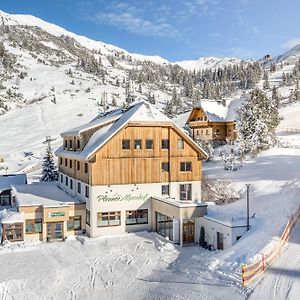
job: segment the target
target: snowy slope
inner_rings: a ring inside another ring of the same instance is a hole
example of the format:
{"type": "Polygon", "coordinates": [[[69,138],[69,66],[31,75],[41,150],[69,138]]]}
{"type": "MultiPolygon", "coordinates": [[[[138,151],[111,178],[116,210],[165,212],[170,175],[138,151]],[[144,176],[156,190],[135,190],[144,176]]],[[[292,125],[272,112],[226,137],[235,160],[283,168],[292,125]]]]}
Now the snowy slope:
{"type": "Polygon", "coordinates": [[[168,61],[158,56],[149,56],[137,54],[131,54],[125,50],[113,45],[109,44],[99,41],[95,41],[88,38],[84,36],[78,35],[69,31],[68,31],[61,27],[51,23],[44,21],[41,19],[31,15],[12,14],[8,14],[0,10],[0,17],[2,18],[2,22],[6,25],[19,25],[36,26],[44,30],[53,35],[58,36],[64,35],[69,36],[73,38],[85,47],[91,50],[100,50],[104,54],[110,54],[114,52],[122,52],[126,54],[130,55],[137,60],[145,61],[145,60],[154,62],[155,63],[166,63],[168,61]]]}
{"type": "Polygon", "coordinates": [[[273,61],[275,61],[277,63],[285,61],[286,62],[292,63],[296,61],[296,60],[300,58],[300,44],[295,46],[291,49],[290,49],[281,55],[275,57],[273,61]]]}
{"type": "Polygon", "coordinates": [[[208,69],[215,69],[219,67],[223,67],[227,65],[233,65],[238,64],[242,62],[242,60],[238,58],[229,58],[223,57],[225,58],[209,57],[202,57],[197,60],[187,60],[175,62],[174,64],[176,64],[187,70],[192,71],[198,71],[208,69]]]}

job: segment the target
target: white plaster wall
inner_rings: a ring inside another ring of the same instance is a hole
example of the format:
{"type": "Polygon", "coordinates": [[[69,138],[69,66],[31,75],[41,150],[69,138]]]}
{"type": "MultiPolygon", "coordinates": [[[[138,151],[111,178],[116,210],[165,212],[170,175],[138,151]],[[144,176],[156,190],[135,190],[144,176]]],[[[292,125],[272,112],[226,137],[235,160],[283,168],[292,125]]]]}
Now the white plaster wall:
{"type": "MultiPolygon", "coordinates": [[[[213,245],[216,250],[217,248],[217,232],[223,233],[224,237],[224,250],[232,246],[232,228],[223,224],[210,220],[207,219],[203,217],[199,219],[199,226],[200,224],[199,231],[200,232],[201,225],[202,226],[203,226],[205,230],[205,240],[209,245],[213,245]]],[[[196,241],[199,241],[199,234],[201,233],[198,233],[198,240],[196,241]]]]}

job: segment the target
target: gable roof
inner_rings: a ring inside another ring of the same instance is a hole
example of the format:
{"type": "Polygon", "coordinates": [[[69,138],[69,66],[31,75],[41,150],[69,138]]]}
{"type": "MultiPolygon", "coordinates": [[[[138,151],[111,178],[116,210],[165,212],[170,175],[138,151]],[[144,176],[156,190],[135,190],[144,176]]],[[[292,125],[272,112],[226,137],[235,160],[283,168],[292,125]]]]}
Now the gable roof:
{"type": "MultiPolygon", "coordinates": [[[[97,122],[93,121],[90,123],[97,124],[98,127],[100,123],[104,125],[94,133],[82,151],[78,152],[73,152],[65,150],[61,146],[55,153],[56,155],[65,156],[76,159],[89,159],[101,148],[116,134],[130,123],[140,123],[147,124],[163,123],[174,126],[189,142],[189,143],[206,157],[206,153],[170,119],[147,102],[141,101],[133,104],[126,109],[119,109],[120,113],[116,113],[115,110],[97,119],[97,122]]],[[[79,132],[84,128],[94,128],[89,126],[89,123],[74,130],[79,132]]]]}
{"type": "MultiPolygon", "coordinates": [[[[242,102],[240,98],[236,98],[234,99],[222,100],[218,100],[202,99],[197,101],[192,110],[188,116],[187,120],[186,118],[186,123],[188,122],[195,108],[196,109],[202,109],[210,122],[235,122],[236,118],[236,109],[239,108],[242,102]]],[[[181,122],[182,124],[182,119],[181,122]]]]}

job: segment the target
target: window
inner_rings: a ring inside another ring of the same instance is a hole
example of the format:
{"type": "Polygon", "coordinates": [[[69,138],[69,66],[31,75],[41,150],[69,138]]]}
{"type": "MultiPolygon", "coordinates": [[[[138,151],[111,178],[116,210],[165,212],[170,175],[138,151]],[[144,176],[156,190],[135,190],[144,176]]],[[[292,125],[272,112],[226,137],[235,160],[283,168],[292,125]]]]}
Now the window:
{"type": "Polygon", "coordinates": [[[90,225],[90,211],[86,209],[86,224],[89,225],[90,225]]]}
{"type": "Polygon", "coordinates": [[[67,159],[65,159],[65,167],[67,167],[67,159]]]}
{"type": "Polygon", "coordinates": [[[85,186],[85,197],[89,198],[89,187],[87,186],[85,186]]]}
{"type": "Polygon", "coordinates": [[[192,185],[190,184],[180,184],[180,200],[183,201],[191,201],[192,187],[192,185]]]}
{"type": "Polygon", "coordinates": [[[162,162],[162,171],[165,172],[169,172],[169,163],[167,162],[162,162]]]}
{"type": "Polygon", "coordinates": [[[14,223],[16,224],[3,224],[3,240],[16,241],[22,241],[23,239],[23,223],[17,223],[19,224],[14,223]]]}
{"type": "Polygon", "coordinates": [[[146,142],[146,149],[149,150],[154,149],[153,139],[147,139],[146,142]]]}
{"type": "Polygon", "coordinates": [[[67,141],[68,140],[64,139],[64,149],[67,149],[67,141]]]}
{"type": "Polygon", "coordinates": [[[121,212],[119,211],[115,212],[102,212],[97,214],[97,227],[98,227],[117,226],[121,224],[121,212]]]}
{"type": "Polygon", "coordinates": [[[79,181],[77,184],[77,192],[80,193],[81,193],[81,184],[79,181]]]}
{"type": "Polygon", "coordinates": [[[177,146],[178,144],[178,149],[184,149],[184,140],[182,139],[178,139],[177,146]]]}
{"type": "Polygon", "coordinates": [[[134,141],[134,149],[139,150],[142,148],[142,140],[138,139],[134,141]]]}
{"type": "Polygon", "coordinates": [[[169,195],[169,185],[162,185],[161,190],[161,194],[164,195],[169,195]]]}
{"type": "Polygon", "coordinates": [[[128,139],[123,139],[122,142],[122,149],[125,150],[129,150],[130,148],[130,140],[128,139]]]}
{"type": "Polygon", "coordinates": [[[140,210],[126,211],[126,225],[143,224],[147,224],[148,222],[148,210],[146,209],[142,209],[144,210],[140,210]]]}
{"type": "Polygon", "coordinates": [[[60,178],[61,183],[63,183],[63,175],[61,173],[60,178]]]}
{"type": "Polygon", "coordinates": [[[73,181],[74,180],[70,179],[70,189],[73,189],[73,181]]]}
{"type": "Polygon", "coordinates": [[[63,163],[63,159],[61,157],[60,159],[60,165],[64,164],[63,163]]]}
{"type": "Polygon", "coordinates": [[[210,130],[206,129],[206,135],[209,135],[209,131],[210,130]]]}
{"type": "Polygon", "coordinates": [[[167,149],[165,150],[169,149],[169,140],[167,139],[163,139],[162,142],[162,149],[167,149]]]}
{"type": "Polygon", "coordinates": [[[71,169],[72,167],[72,160],[70,160],[69,165],[71,169]]]}
{"type": "Polygon", "coordinates": [[[68,186],[68,177],[66,175],[65,180],[65,185],[68,186]]]}
{"type": "Polygon", "coordinates": [[[77,161],[77,171],[81,170],[80,169],[80,161],[77,161]]]}
{"type": "Polygon", "coordinates": [[[192,163],[190,162],[181,162],[180,165],[180,171],[183,172],[191,172],[192,170],[192,163]]]}
{"type": "Polygon", "coordinates": [[[81,222],[81,216],[76,216],[72,217],[69,217],[69,220],[67,222],[67,229],[68,231],[75,230],[75,231],[80,230],[82,229],[81,222]]]}
{"type": "Polygon", "coordinates": [[[69,149],[73,150],[72,149],[73,147],[72,143],[73,145],[72,140],[69,140],[69,149]]]}
{"type": "Polygon", "coordinates": [[[80,140],[77,140],[77,150],[80,150],[80,140]]]}
{"type": "Polygon", "coordinates": [[[84,172],[87,173],[88,173],[88,164],[86,163],[84,163],[84,172]]]}
{"type": "Polygon", "coordinates": [[[156,212],[156,232],[161,235],[168,238],[169,240],[173,240],[173,219],[170,217],[156,212]]]}
{"type": "Polygon", "coordinates": [[[25,230],[27,234],[40,233],[42,233],[42,219],[33,219],[29,220],[26,220],[26,225],[25,230]]]}
{"type": "Polygon", "coordinates": [[[11,205],[10,196],[10,191],[6,191],[8,192],[3,192],[0,196],[0,205],[3,206],[9,206],[11,205]],[[4,194],[5,193],[7,194],[4,194]]]}

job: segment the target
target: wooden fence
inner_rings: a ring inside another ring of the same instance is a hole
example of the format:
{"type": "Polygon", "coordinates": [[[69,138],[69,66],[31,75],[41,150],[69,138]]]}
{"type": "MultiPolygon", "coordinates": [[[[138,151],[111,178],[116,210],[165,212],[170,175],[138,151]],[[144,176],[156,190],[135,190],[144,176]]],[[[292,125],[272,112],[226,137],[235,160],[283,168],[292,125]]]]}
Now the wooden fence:
{"type": "Polygon", "coordinates": [[[293,214],[291,216],[279,240],[271,250],[266,253],[261,253],[261,259],[258,260],[249,265],[242,265],[242,283],[243,287],[244,287],[255,279],[262,275],[272,263],[281,253],[285,245],[289,239],[292,231],[295,226],[300,218],[300,204],[298,210],[293,214]]]}
{"type": "Polygon", "coordinates": [[[281,132],[294,133],[300,133],[300,128],[284,128],[281,127],[277,128],[277,131],[281,132]]]}

